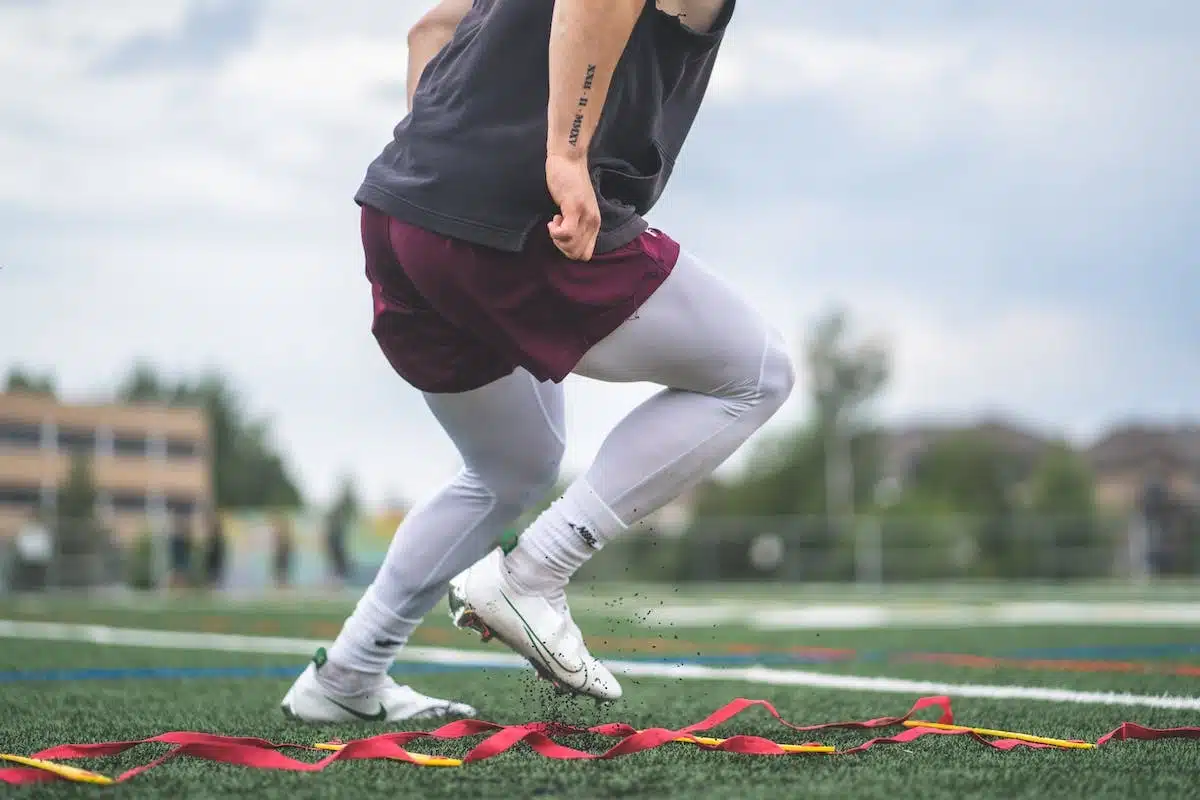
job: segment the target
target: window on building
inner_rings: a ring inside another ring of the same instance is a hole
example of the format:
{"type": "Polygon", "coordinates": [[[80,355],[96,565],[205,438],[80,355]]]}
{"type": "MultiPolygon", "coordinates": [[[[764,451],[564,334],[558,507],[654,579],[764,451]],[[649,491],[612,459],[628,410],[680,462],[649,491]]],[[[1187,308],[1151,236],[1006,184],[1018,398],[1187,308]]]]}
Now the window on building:
{"type": "Polygon", "coordinates": [[[189,497],[169,497],[167,500],[167,512],[173,516],[184,516],[193,514],[196,510],[197,505],[194,499],[189,497]]]}
{"type": "Polygon", "coordinates": [[[7,485],[0,487],[0,507],[13,508],[35,508],[40,502],[42,496],[38,487],[7,485]]]}
{"type": "Polygon", "coordinates": [[[145,457],[147,453],[147,438],[143,435],[128,433],[114,432],[112,441],[113,453],[117,456],[132,456],[145,457]]]}
{"type": "Polygon", "coordinates": [[[147,499],[145,494],[132,492],[120,492],[112,494],[111,499],[112,507],[114,511],[122,513],[144,513],[147,508],[147,499]]]}
{"type": "Polygon", "coordinates": [[[61,449],[71,453],[89,453],[94,452],[96,445],[96,435],[94,430],[74,428],[59,428],[58,433],[58,444],[61,449]]]}
{"type": "Polygon", "coordinates": [[[199,447],[197,443],[190,440],[169,438],[166,442],[166,455],[168,459],[176,459],[183,460],[196,458],[199,453],[199,447]]]}
{"type": "Polygon", "coordinates": [[[41,426],[36,424],[0,420],[0,446],[24,447],[39,447],[41,442],[41,426]]]}

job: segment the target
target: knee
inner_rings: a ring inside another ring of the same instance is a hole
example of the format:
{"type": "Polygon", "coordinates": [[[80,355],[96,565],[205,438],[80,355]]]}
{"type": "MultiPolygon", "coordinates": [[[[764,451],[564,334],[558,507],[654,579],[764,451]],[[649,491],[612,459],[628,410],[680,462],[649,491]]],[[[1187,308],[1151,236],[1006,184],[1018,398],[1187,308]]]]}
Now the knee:
{"type": "Polygon", "coordinates": [[[564,447],[562,443],[556,442],[553,447],[541,448],[538,454],[517,460],[510,472],[510,480],[514,483],[513,498],[520,499],[522,507],[527,507],[540,500],[553,488],[559,476],[564,447]]]}
{"type": "Polygon", "coordinates": [[[484,485],[497,504],[523,511],[542,499],[553,488],[558,477],[564,450],[564,445],[556,440],[552,443],[532,444],[518,454],[513,454],[505,462],[484,470],[474,469],[476,479],[484,485]]]}
{"type": "Polygon", "coordinates": [[[759,390],[762,403],[770,407],[772,412],[781,407],[791,394],[796,381],[796,374],[794,362],[787,352],[783,338],[777,331],[772,330],[764,353],[759,382],[759,390]]]}
{"type": "Polygon", "coordinates": [[[790,395],[795,383],[795,370],[792,360],[787,352],[781,335],[771,328],[761,346],[753,349],[747,347],[738,362],[739,377],[721,387],[715,394],[723,400],[734,416],[749,415],[762,424],[781,407],[790,395]]]}

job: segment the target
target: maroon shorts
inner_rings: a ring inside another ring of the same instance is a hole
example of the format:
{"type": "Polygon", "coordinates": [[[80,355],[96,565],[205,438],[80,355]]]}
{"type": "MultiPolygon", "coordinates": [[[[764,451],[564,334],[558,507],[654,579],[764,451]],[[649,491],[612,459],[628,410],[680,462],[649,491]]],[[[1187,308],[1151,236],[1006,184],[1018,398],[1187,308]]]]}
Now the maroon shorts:
{"type": "Polygon", "coordinates": [[[373,208],[362,207],[361,233],[374,302],[373,335],[395,371],[416,389],[433,393],[463,392],[486,385],[523,366],[538,379],[560,381],[570,373],[586,352],[630,317],[662,284],[677,262],[680,246],[661,232],[649,230],[627,245],[584,262],[569,260],[555,248],[544,228],[535,229],[522,253],[510,253],[435,234],[396,220],[373,208]]]}

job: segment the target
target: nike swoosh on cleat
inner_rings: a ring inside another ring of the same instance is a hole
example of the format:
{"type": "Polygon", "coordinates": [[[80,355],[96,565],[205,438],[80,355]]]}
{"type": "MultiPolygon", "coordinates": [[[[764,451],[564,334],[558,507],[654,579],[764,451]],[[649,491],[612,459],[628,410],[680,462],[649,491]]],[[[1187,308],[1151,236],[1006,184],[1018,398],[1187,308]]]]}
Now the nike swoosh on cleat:
{"type": "Polygon", "coordinates": [[[325,699],[340,708],[358,718],[365,721],[381,722],[386,720],[387,711],[381,702],[377,712],[370,714],[362,712],[341,703],[325,695],[325,699]]]}
{"type": "Polygon", "coordinates": [[[501,589],[500,595],[519,618],[530,642],[540,655],[553,661],[562,671],[572,675],[576,675],[582,672],[584,676],[583,686],[587,684],[587,667],[586,660],[579,668],[571,669],[565,666],[533,632],[531,628],[521,613],[501,589]]]}

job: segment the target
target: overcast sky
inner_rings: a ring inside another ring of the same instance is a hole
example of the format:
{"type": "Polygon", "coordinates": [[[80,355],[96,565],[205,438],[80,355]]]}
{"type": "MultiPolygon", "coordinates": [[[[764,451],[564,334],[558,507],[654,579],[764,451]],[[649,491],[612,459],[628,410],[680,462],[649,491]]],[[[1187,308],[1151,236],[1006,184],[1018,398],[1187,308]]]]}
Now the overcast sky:
{"type": "MultiPolygon", "coordinates": [[[[743,0],[732,24],[709,97],[671,185],[651,220],[740,286],[798,346],[821,310],[843,302],[865,332],[890,337],[897,370],[881,411],[890,420],[999,411],[1046,429],[1087,437],[1112,420],[1154,416],[1175,420],[1200,411],[1200,5],[1182,0],[1009,0],[915,0],[893,5],[861,0],[743,0]]],[[[242,0],[234,3],[187,0],[0,0],[0,366],[53,367],[66,394],[83,399],[112,386],[137,357],[182,373],[217,364],[234,378],[254,410],[268,414],[307,491],[320,501],[342,471],[354,471],[370,499],[422,496],[455,470],[456,456],[414,392],[393,376],[369,335],[370,307],[352,195],[404,109],[405,33],[427,4],[405,0],[242,0]]],[[[650,388],[612,387],[569,380],[570,470],[583,468],[608,428],[650,388]]],[[[805,414],[803,383],[776,425],[805,414]]]]}

